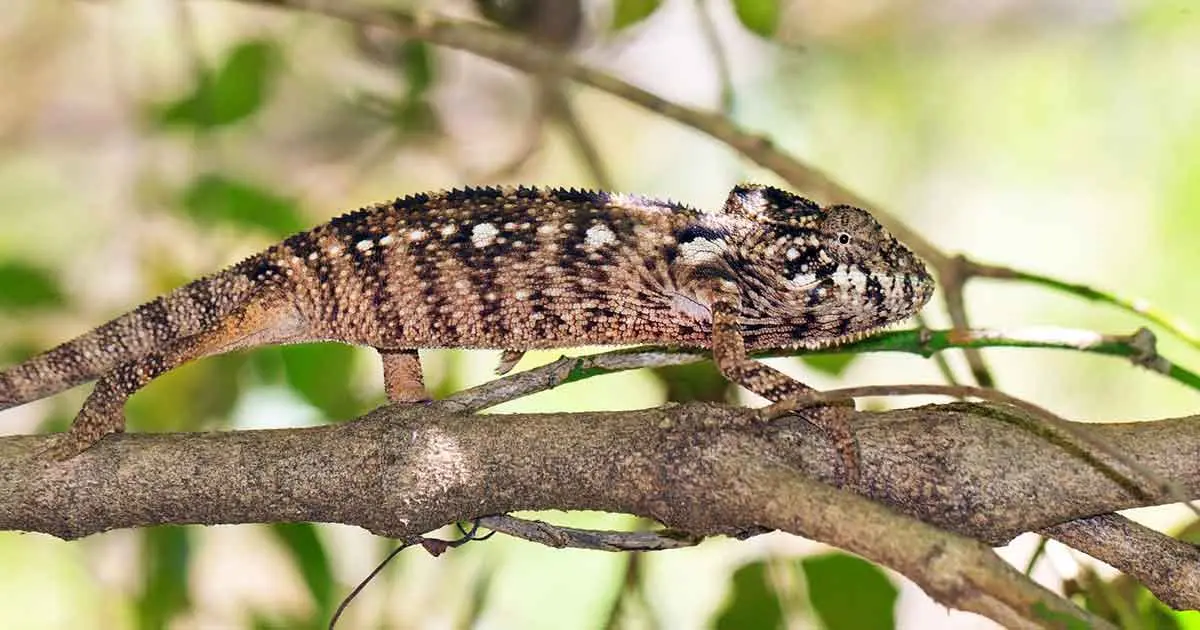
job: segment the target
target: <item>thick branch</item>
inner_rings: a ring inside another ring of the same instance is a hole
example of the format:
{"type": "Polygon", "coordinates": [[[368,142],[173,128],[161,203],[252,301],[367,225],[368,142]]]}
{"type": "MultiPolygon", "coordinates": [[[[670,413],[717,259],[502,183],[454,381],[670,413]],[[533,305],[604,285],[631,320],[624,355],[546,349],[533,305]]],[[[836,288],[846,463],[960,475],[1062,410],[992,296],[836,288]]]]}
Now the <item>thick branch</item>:
{"type": "MultiPolygon", "coordinates": [[[[1047,442],[993,407],[961,404],[864,415],[858,428],[866,494],[922,520],[901,516],[880,505],[816,481],[832,481],[834,455],[822,435],[800,421],[755,422],[749,410],[707,405],[688,405],[625,413],[466,416],[447,413],[437,407],[380,409],[353,423],[311,429],[115,436],[67,463],[49,463],[35,454],[47,444],[45,436],[0,437],[0,529],[40,531],[69,539],[112,528],[168,523],[337,522],[358,525],[385,536],[408,537],[474,516],[533,509],[588,509],[641,514],[695,535],[738,534],[772,527],[826,541],[899,569],[944,602],[1017,626],[1035,625],[1034,603],[1046,614],[1081,614],[1020,577],[983,546],[920,521],[993,542],[1080,517],[1163,501],[1165,497],[1140,498],[1071,453],[1047,442]]],[[[1193,493],[1200,485],[1200,440],[1188,419],[1088,428],[1161,473],[1170,472],[1193,493]]]]}
{"type": "MultiPolygon", "coordinates": [[[[422,532],[458,519],[525,509],[594,509],[641,514],[697,534],[731,532],[758,524],[750,512],[741,523],[710,522],[695,480],[711,475],[705,449],[720,441],[737,440],[740,450],[729,454],[744,469],[768,461],[784,462],[799,474],[834,483],[833,455],[823,436],[804,423],[786,419],[767,425],[755,424],[749,411],[716,406],[688,405],[634,412],[573,414],[463,416],[432,409],[382,408],[355,422],[321,428],[201,434],[115,435],[76,459],[51,466],[35,456],[46,436],[0,437],[0,529],[41,531],[69,539],[112,528],[168,523],[231,523],[297,520],[355,524],[389,536],[422,532]]],[[[1012,412],[985,405],[955,404],[862,415],[856,430],[863,458],[862,491],[872,498],[946,529],[994,543],[1070,520],[1170,500],[1164,495],[1144,497],[1101,472],[1110,462],[1088,463],[1068,448],[1049,443],[1012,412]]],[[[1193,497],[1200,488],[1200,418],[1124,424],[1079,425],[1159,473],[1179,482],[1193,497]]]]}

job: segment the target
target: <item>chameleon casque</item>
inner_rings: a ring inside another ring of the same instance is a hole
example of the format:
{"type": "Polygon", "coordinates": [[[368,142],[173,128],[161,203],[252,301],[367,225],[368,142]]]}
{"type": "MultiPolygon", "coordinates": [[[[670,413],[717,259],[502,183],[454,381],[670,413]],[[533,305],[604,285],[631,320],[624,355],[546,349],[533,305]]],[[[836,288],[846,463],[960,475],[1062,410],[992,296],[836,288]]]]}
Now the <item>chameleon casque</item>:
{"type": "MultiPolygon", "coordinates": [[[[733,189],[720,212],[703,213],[684,205],[632,195],[562,189],[485,187],[416,195],[360,209],[290,238],[223,271],[187,284],[64,344],[0,372],[0,410],[43,398],[90,380],[99,379],[67,433],[60,436],[50,452],[61,459],[83,451],[109,433],[123,431],[126,398],[160,374],[199,357],[255,346],[329,340],[373,347],[382,355],[386,393],[392,402],[427,401],[417,349],[443,347],[505,349],[498,372],[507,372],[527,349],[590,345],[655,344],[710,349],[722,375],[773,402],[813,390],[747,355],[747,351],[796,347],[814,348],[856,339],[913,314],[929,299],[934,285],[923,264],[863,210],[843,205],[825,207],[777,188],[744,184],[733,189]]],[[[805,416],[835,435],[848,434],[832,412],[805,416]]]]}

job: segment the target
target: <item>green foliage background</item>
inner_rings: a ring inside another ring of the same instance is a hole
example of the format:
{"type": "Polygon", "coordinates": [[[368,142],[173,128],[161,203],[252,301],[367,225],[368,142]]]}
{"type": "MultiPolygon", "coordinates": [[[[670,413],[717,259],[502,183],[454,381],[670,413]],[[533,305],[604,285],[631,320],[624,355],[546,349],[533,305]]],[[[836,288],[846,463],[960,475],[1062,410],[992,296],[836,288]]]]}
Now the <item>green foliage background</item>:
{"type": "MultiPolygon", "coordinates": [[[[14,363],[190,278],[214,270],[288,234],[364,204],[421,190],[493,181],[588,186],[593,182],[563,125],[536,121],[531,83],[489,64],[311,17],[222,3],[45,3],[17,0],[0,32],[0,239],[0,351],[14,363]],[[537,151],[512,174],[490,177],[531,135],[537,151]]],[[[669,98],[716,109],[723,88],[733,95],[729,114],[896,213],[948,250],[1149,298],[1184,319],[1200,323],[1200,292],[1191,270],[1200,266],[1200,14],[1186,2],[1043,3],[809,2],[619,0],[605,10],[578,55],[669,98]],[[697,12],[708,11],[722,52],[714,55],[697,12]],[[730,66],[730,85],[719,84],[721,58],[730,66]]],[[[975,619],[942,613],[909,585],[867,563],[772,534],[746,542],[711,541],[697,549],[634,557],[549,549],[498,538],[434,559],[408,551],[351,608],[342,627],[608,627],[827,628],[958,627],[975,619]]],[[[35,535],[0,534],[0,628],[323,627],[340,599],[392,545],[346,527],[291,524],[254,528],[165,528],[104,534],[70,544],[35,535]]],[[[265,349],[193,363],[158,380],[128,406],[132,431],[230,429],[345,420],[382,403],[378,370],[369,351],[333,345],[265,349]]],[[[579,115],[620,188],[714,207],[739,179],[772,180],[708,139],[601,94],[572,91],[579,115]]],[[[1075,355],[990,354],[1002,387],[1076,418],[1162,418],[1194,410],[1194,393],[1116,362],[1075,355]]],[[[737,398],[709,367],[691,367],[595,379],[504,406],[503,411],[638,408],[672,400],[737,398]]],[[[968,296],[976,325],[1056,324],[1126,333],[1136,320],[1025,286],[979,285],[968,296]]],[[[821,387],[841,382],[938,381],[931,364],[911,357],[828,358],[779,365],[821,387]]],[[[1124,602],[1113,615],[1132,627],[1200,627],[1195,615],[1171,615],[1138,590],[1123,595],[1099,578],[1078,599],[1099,610],[1124,602]]],[[[496,353],[440,351],[426,357],[431,385],[442,394],[488,378],[496,353]]],[[[74,391],[1,416],[4,432],[65,428],[85,393],[74,391]]],[[[645,525],[620,515],[540,515],[576,526],[619,528],[645,525]]],[[[1195,362],[1195,353],[1167,338],[1162,350],[1195,362]]],[[[1161,527],[1179,520],[1171,511],[1139,515],[1161,527]]],[[[1018,544],[1010,556],[1027,558],[1030,544],[1018,544]]]]}

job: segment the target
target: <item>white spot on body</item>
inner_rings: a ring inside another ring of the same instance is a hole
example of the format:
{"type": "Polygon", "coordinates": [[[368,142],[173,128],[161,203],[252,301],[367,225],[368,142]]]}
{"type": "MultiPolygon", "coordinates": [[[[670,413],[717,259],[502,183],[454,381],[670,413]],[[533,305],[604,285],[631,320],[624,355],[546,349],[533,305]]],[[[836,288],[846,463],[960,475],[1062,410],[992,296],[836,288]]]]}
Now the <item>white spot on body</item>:
{"type": "Polygon", "coordinates": [[[357,242],[355,246],[357,250],[365,252],[373,248],[375,243],[369,239],[365,239],[357,242]]]}
{"type": "Polygon", "coordinates": [[[474,226],[472,230],[471,239],[474,246],[480,248],[485,247],[493,243],[499,232],[495,225],[488,223],[481,223],[474,226]]]}
{"type": "Polygon", "coordinates": [[[800,256],[800,252],[796,248],[792,247],[787,250],[785,254],[788,260],[795,260],[800,256]]]}
{"type": "Polygon", "coordinates": [[[615,235],[607,225],[599,223],[589,228],[585,234],[585,246],[592,248],[597,248],[615,243],[616,239],[615,235]]]}
{"type": "Polygon", "coordinates": [[[815,274],[807,273],[799,273],[792,277],[792,282],[801,287],[807,287],[816,283],[817,281],[815,274]]]}
{"type": "Polygon", "coordinates": [[[453,235],[457,232],[457,226],[452,223],[448,223],[440,229],[439,233],[444,237],[449,237],[453,235]]]}
{"type": "Polygon", "coordinates": [[[317,260],[318,256],[319,256],[318,252],[314,251],[307,256],[308,260],[313,261],[317,260]]]}
{"type": "Polygon", "coordinates": [[[868,278],[862,270],[857,267],[849,268],[845,265],[840,265],[831,276],[836,286],[847,286],[852,290],[861,292],[865,292],[868,278]]]}
{"type": "Polygon", "coordinates": [[[684,260],[691,264],[707,262],[720,259],[724,249],[721,243],[702,238],[698,238],[681,245],[679,249],[681,255],[684,260]]]}
{"type": "Polygon", "coordinates": [[[529,291],[521,289],[514,292],[515,299],[520,300],[524,300],[529,299],[530,295],[529,291]]]}
{"type": "Polygon", "coordinates": [[[328,255],[332,257],[336,257],[340,255],[342,251],[341,245],[334,245],[330,246],[327,250],[328,255]]]}
{"type": "Polygon", "coordinates": [[[541,225],[537,228],[537,232],[541,234],[551,234],[558,230],[557,224],[547,223],[541,225]]]}

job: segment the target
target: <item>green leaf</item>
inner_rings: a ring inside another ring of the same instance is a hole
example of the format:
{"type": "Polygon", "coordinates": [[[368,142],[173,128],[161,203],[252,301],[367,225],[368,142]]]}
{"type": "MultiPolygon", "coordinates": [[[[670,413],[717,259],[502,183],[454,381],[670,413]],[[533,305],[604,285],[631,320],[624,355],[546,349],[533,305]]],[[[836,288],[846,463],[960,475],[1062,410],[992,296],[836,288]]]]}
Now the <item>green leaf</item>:
{"type": "Polygon", "coordinates": [[[279,49],[272,41],[253,40],[237,45],[225,58],[216,71],[201,70],[196,77],[196,83],[191,92],[178,100],[160,106],[155,118],[158,124],[165,127],[186,126],[201,131],[208,131],[246,119],[260,110],[281,67],[279,49]]]}
{"type": "Polygon", "coordinates": [[[1200,611],[1192,610],[1186,610],[1184,611],[1172,611],[1177,625],[1181,630],[1200,630],[1200,611]]]}
{"type": "Polygon", "coordinates": [[[328,619],[334,607],[335,582],[327,553],[314,525],[310,523],[275,523],[270,525],[270,531],[287,550],[300,573],[308,589],[316,610],[314,616],[318,619],[328,619]]]}
{"type": "Polygon", "coordinates": [[[809,355],[801,357],[802,362],[812,368],[824,374],[834,376],[838,376],[842,375],[852,362],[857,358],[858,354],[846,353],[840,353],[836,354],[829,354],[809,355]]]}
{"type": "Polygon", "coordinates": [[[1056,612],[1049,609],[1044,602],[1040,601],[1034,604],[1034,614],[1038,617],[1051,623],[1046,625],[1049,627],[1060,628],[1064,630],[1089,630],[1092,626],[1088,623],[1080,619],[1061,612],[1056,612]]]}
{"type": "Polygon", "coordinates": [[[293,200],[276,194],[257,185],[218,174],[211,173],[200,175],[182,193],[181,205],[187,214],[201,223],[210,224],[223,223],[266,230],[276,236],[286,236],[303,229],[306,225],[300,215],[297,203],[293,200]]]}
{"type": "Polygon", "coordinates": [[[733,574],[731,598],[717,616],[714,627],[718,630],[739,630],[751,628],[758,630],[766,630],[786,627],[782,606],[778,593],[768,579],[766,563],[761,562],[752,562],[741,567],[733,574]]]}
{"type": "Polygon", "coordinates": [[[319,409],[329,418],[348,419],[357,415],[361,410],[362,403],[352,389],[353,365],[358,349],[347,345],[330,343],[289,346],[279,348],[283,358],[285,380],[306,401],[319,409]]]}
{"type": "Polygon", "coordinates": [[[613,17],[612,26],[613,30],[621,30],[644,20],[657,10],[661,4],[661,0],[616,0],[613,10],[613,17]]]}
{"type": "Polygon", "coordinates": [[[65,296],[53,275],[47,270],[20,262],[11,261],[0,264],[0,309],[19,312],[58,307],[66,302],[65,296]]]}
{"type": "Polygon", "coordinates": [[[195,431],[225,425],[244,388],[240,375],[248,357],[241,353],[229,353],[189,362],[154,379],[132,397],[126,405],[126,416],[131,426],[159,431],[195,431]]]}
{"type": "Polygon", "coordinates": [[[808,586],[809,597],[813,607],[827,630],[890,630],[895,627],[895,616],[894,612],[898,591],[881,569],[875,565],[859,558],[841,553],[831,553],[803,559],[801,563],[808,586]]]}
{"type": "Polygon", "coordinates": [[[142,591],[136,600],[136,611],[139,628],[148,630],[173,626],[170,622],[190,609],[189,584],[191,537],[187,529],[179,526],[160,526],[145,529],[142,533],[142,591]]]}
{"type": "Polygon", "coordinates": [[[778,0],[734,0],[734,9],[738,18],[747,29],[765,38],[773,36],[778,26],[780,15],[780,5],[778,0]]]}
{"type": "Polygon", "coordinates": [[[407,40],[398,47],[399,60],[401,69],[408,82],[408,95],[410,99],[423,98],[434,82],[434,67],[429,45],[425,42],[418,40],[407,40]]]}
{"type": "Polygon", "coordinates": [[[667,400],[673,402],[705,401],[710,402],[725,402],[730,389],[734,387],[730,381],[723,377],[711,361],[705,361],[675,366],[666,366],[654,369],[654,373],[662,379],[667,388],[667,400]]]}

